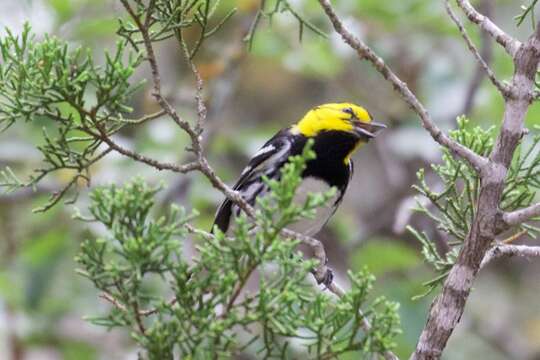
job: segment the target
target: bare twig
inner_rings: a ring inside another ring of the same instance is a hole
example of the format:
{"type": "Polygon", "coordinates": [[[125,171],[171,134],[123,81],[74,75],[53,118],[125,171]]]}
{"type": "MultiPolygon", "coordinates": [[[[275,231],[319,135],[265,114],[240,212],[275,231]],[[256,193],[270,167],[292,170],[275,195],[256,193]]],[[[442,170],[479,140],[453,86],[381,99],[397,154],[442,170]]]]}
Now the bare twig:
{"type": "Polygon", "coordinates": [[[99,297],[107,301],[120,310],[124,312],[126,312],[128,311],[127,307],[111,295],[108,293],[104,292],[100,294],[99,297]]]}
{"type": "Polygon", "coordinates": [[[134,160],[145,164],[160,170],[168,170],[179,173],[185,173],[200,169],[200,164],[195,161],[180,165],[172,163],[158,161],[158,160],[148,157],[126,148],[120,145],[110,138],[103,128],[100,125],[96,124],[99,133],[95,136],[100,139],[108,145],[112,149],[121,154],[134,160]]]}
{"type": "MultiPolygon", "coordinates": [[[[128,308],[113,296],[107,292],[103,292],[98,296],[110,303],[115,307],[124,312],[128,312],[128,308]]],[[[138,310],[137,314],[141,316],[149,316],[154,314],[158,312],[160,308],[152,308],[150,309],[142,310],[138,310]]],[[[172,306],[177,303],[177,298],[175,297],[168,301],[166,305],[172,306]]]]}
{"type": "Polygon", "coordinates": [[[513,57],[521,45],[519,41],[513,38],[502,30],[487,17],[480,13],[466,0],[457,0],[458,5],[463,11],[471,22],[476,24],[485,31],[498,43],[505,48],[509,55],[513,57]]]}
{"type": "Polygon", "coordinates": [[[140,118],[136,119],[118,119],[119,122],[127,124],[134,124],[139,125],[148,121],[156,119],[165,115],[167,114],[164,110],[160,110],[154,113],[145,115],[140,118]]]}
{"type": "MultiPolygon", "coordinates": [[[[153,95],[160,106],[178,126],[188,134],[191,140],[191,149],[197,157],[196,161],[186,164],[186,171],[176,171],[179,172],[186,172],[194,170],[198,170],[205,175],[212,185],[240,207],[245,212],[252,217],[253,211],[251,207],[242,197],[242,196],[228,186],[221,180],[210,166],[203,154],[201,131],[199,127],[206,115],[206,109],[201,95],[202,85],[202,80],[194,66],[192,68],[197,79],[197,94],[196,99],[199,118],[195,129],[185,120],[181,118],[171,104],[166,100],[161,91],[161,78],[152,43],[151,37],[147,23],[143,23],[139,16],[133,9],[127,0],[120,0],[133,20],[142,37],[151,71],[153,82],[153,95]]],[[[152,161],[128,150],[124,148],[124,155],[129,156],[135,159],[146,163],[159,169],[156,165],[161,165],[163,169],[173,170],[179,166],[169,164],[164,168],[161,163],[152,161]]],[[[153,7],[156,0],[152,0],[148,6],[147,19],[152,15],[153,7]]],[[[116,150],[121,149],[117,146],[116,150]]]]}
{"type": "MultiPolygon", "coordinates": [[[[457,113],[457,115],[469,115],[472,110],[476,96],[485,73],[482,67],[478,63],[476,69],[476,70],[465,92],[464,99],[464,104],[462,110],[457,113]]],[[[490,35],[485,30],[481,30],[480,35],[481,35],[480,39],[481,43],[480,55],[487,65],[490,66],[493,56],[493,43],[490,35]]],[[[490,17],[493,12],[494,3],[490,0],[482,0],[479,5],[481,10],[486,16],[490,17]]]]}
{"type": "Polygon", "coordinates": [[[483,268],[487,265],[492,261],[499,258],[504,257],[515,257],[513,256],[530,258],[535,257],[540,257],[540,246],[514,245],[500,244],[493,247],[487,251],[481,263],[480,267],[483,268]]]}
{"type": "Polygon", "coordinates": [[[504,223],[508,226],[513,226],[518,225],[532,219],[536,217],[540,217],[540,203],[536,203],[528,207],[508,213],[504,213],[502,217],[504,223]]]}
{"type": "Polygon", "coordinates": [[[504,97],[511,97],[511,90],[509,86],[499,81],[485,60],[483,59],[478,50],[467,33],[463,25],[459,19],[453,11],[450,5],[450,0],[445,0],[445,7],[448,14],[452,20],[456,25],[466,44],[468,48],[473,55],[476,59],[481,69],[483,69],[485,73],[491,81],[495,87],[499,90],[504,97]]]}
{"type": "Polygon", "coordinates": [[[453,153],[468,161],[478,172],[487,163],[487,159],[475,153],[466,147],[453,140],[445,134],[436,126],[427,110],[412,92],[407,85],[397,76],[373,50],[347,30],[344,26],[342,21],[335,12],[329,0],[318,0],[337,33],[341,35],[343,41],[356,51],[360,59],[369,61],[382,76],[393,85],[394,90],[397,91],[410,108],[417,113],[421,120],[423,126],[430,134],[435,141],[447,148],[453,153]]]}
{"type": "Polygon", "coordinates": [[[137,326],[142,335],[146,335],[146,328],[143,322],[143,319],[139,309],[139,304],[137,300],[135,300],[131,305],[133,309],[133,312],[137,326]]]}
{"type": "Polygon", "coordinates": [[[520,239],[524,236],[528,234],[528,230],[526,229],[519,231],[516,233],[508,237],[501,241],[502,244],[509,244],[516,241],[520,239]]]}
{"type": "Polygon", "coordinates": [[[181,118],[173,107],[165,98],[162,94],[161,87],[161,77],[154,50],[148,24],[148,20],[152,15],[155,3],[155,0],[151,0],[148,6],[146,14],[146,21],[143,23],[139,14],[136,13],[127,0],[121,0],[124,7],[134,22],[142,37],[145,50],[146,50],[146,58],[150,66],[151,74],[153,82],[153,87],[152,94],[160,106],[182,130],[184,130],[191,138],[194,152],[198,150],[199,138],[200,134],[195,131],[187,121],[181,118]]]}

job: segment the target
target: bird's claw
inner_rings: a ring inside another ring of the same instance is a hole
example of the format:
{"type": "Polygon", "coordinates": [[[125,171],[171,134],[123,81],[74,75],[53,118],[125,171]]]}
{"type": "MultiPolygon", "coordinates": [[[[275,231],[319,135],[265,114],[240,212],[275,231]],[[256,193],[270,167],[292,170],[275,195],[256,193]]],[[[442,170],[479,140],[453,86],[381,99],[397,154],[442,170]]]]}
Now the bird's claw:
{"type": "Polygon", "coordinates": [[[317,272],[318,271],[314,270],[312,272],[315,276],[318,285],[322,284],[328,287],[332,284],[334,278],[334,274],[332,270],[329,268],[327,268],[325,274],[322,276],[317,276],[317,272]]]}

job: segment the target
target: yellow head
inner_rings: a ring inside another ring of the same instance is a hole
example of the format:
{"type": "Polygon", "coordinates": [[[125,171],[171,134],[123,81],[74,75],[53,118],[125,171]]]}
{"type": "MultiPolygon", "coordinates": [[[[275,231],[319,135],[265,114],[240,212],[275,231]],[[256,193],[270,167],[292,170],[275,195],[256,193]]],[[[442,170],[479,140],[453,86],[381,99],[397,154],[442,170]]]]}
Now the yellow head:
{"type": "MultiPolygon", "coordinates": [[[[342,157],[344,164],[349,164],[351,155],[363,144],[376,136],[378,132],[386,127],[382,124],[373,122],[371,116],[366,109],[357,105],[350,103],[330,103],[315,107],[311,110],[296,124],[290,129],[293,133],[302,135],[309,138],[317,138],[323,150],[321,151],[331,153],[333,157],[342,157]],[[331,139],[329,143],[323,139],[331,139]]],[[[317,152],[317,143],[316,141],[315,149],[317,152]]]]}
{"type": "Polygon", "coordinates": [[[292,131],[295,133],[301,134],[307,137],[314,137],[322,132],[333,131],[344,132],[354,134],[358,136],[360,140],[368,140],[376,136],[377,132],[386,127],[382,124],[374,123],[368,111],[362,107],[351,103],[330,103],[315,107],[306,114],[297,124],[293,126],[292,131]]]}

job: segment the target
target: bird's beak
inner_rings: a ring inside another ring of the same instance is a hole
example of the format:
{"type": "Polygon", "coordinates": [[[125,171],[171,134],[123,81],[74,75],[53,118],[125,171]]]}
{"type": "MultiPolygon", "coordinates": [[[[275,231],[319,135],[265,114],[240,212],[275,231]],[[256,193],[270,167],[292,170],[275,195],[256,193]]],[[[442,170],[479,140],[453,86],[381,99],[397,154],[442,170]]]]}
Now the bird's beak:
{"type": "Polygon", "coordinates": [[[366,123],[360,122],[356,122],[354,128],[354,132],[358,135],[362,137],[366,137],[369,139],[373,138],[377,136],[379,132],[386,128],[386,125],[380,123],[374,122],[366,123]]]}

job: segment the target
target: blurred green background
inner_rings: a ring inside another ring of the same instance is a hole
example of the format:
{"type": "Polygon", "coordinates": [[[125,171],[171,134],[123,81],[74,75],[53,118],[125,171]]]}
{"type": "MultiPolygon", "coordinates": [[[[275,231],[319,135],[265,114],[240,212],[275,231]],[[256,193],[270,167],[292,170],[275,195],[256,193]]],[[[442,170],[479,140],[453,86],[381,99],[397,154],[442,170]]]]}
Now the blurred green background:
{"type": "MultiPolygon", "coordinates": [[[[388,124],[390,129],[355,155],[355,176],[341,208],[320,236],[327,248],[331,264],[341,282],[347,269],[358,269],[365,265],[377,276],[376,292],[400,303],[403,333],[398,339],[397,355],[408,358],[422,329],[432,296],[416,300],[411,299],[424,291],[422,285],[433,273],[423,263],[418,244],[404,229],[409,222],[444,244],[445,238],[431,222],[413,213],[415,172],[439,159],[439,149],[420,125],[420,121],[369,65],[363,62],[332,33],[316,1],[293,0],[294,8],[328,33],[328,40],[305,29],[300,42],[297,23],[291,15],[276,15],[270,23],[263,20],[250,49],[243,40],[259,4],[257,0],[223,0],[218,11],[224,13],[236,6],[239,12],[206,45],[195,61],[206,83],[205,96],[209,111],[205,135],[209,160],[223,178],[232,184],[249,158],[273,132],[298,120],[310,107],[327,102],[351,101],[366,106],[378,121],[388,124]]],[[[69,174],[58,173],[32,191],[22,191],[0,196],[0,359],[137,359],[136,350],[127,333],[109,332],[83,321],[85,315],[100,314],[107,306],[89,282],[76,274],[74,260],[80,241],[104,230],[72,220],[73,206],[59,205],[43,215],[30,212],[69,179],[69,174]]],[[[338,0],[335,5],[351,30],[374,48],[426,104],[438,124],[446,130],[454,128],[456,115],[467,113],[473,124],[498,127],[503,111],[502,99],[485,79],[479,77],[475,62],[444,10],[443,1],[421,0],[338,0]]],[[[538,275],[540,264],[519,258],[495,262],[481,272],[463,317],[443,357],[447,359],[540,359],[540,281],[538,275]]],[[[77,44],[93,48],[96,60],[103,58],[103,49],[113,48],[118,17],[125,17],[117,0],[1,0],[0,5],[0,34],[5,34],[5,26],[19,33],[27,20],[39,36],[50,33],[77,44]]],[[[158,200],[163,206],[173,202],[199,209],[198,226],[209,228],[216,206],[223,198],[198,173],[184,176],[154,170],[112,153],[94,167],[92,186],[126,181],[137,174],[154,183],[162,182],[166,185],[158,200]]],[[[170,120],[163,118],[123,130],[117,138],[124,145],[165,161],[184,161],[187,139],[170,120]]],[[[187,69],[177,45],[172,41],[156,45],[165,93],[187,119],[195,119],[193,76],[187,69]]],[[[41,161],[35,146],[42,142],[42,124],[18,124],[0,136],[0,166],[11,166],[21,176],[28,175],[41,161]]],[[[519,11],[519,1],[483,0],[476,3],[507,31],[523,40],[531,30],[528,23],[516,28],[513,18],[519,11]]],[[[467,28],[501,80],[510,78],[512,65],[501,49],[485,41],[473,26],[467,28]]],[[[133,99],[134,116],[155,112],[148,84],[133,99]]],[[[540,107],[534,104],[527,115],[527,127],[540,123],[540,107]]],[[[75,207],[84,210],[89,203],[83,188],[75,207]]],[[[133,80],[149,78],[149,70],[143,66],[133,80]]],[[[186,243],[186,257],[192,251],[186,243]]]]}

